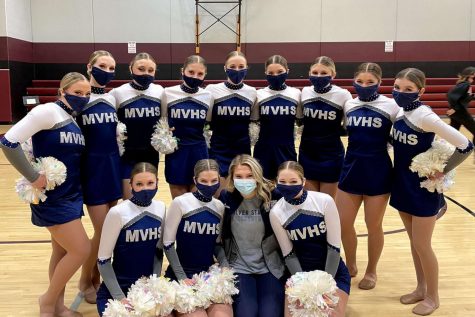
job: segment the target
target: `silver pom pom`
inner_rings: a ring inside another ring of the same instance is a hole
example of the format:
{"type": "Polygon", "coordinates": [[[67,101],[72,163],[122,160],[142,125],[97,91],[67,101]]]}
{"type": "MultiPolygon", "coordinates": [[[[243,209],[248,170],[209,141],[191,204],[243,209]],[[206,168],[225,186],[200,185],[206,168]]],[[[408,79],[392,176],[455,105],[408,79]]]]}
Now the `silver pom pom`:
{"type": "Polygon", "coordinates": [[[251,122],[249,125],[249,134],[250,138],[251,146],[255,146],[259,138],[260,128],[260,124],[255,122],[251,122]]]}
{"type": "Polygon", "coordinates": [[[151,138],[151,144],[154,149],[158,152],[165,154],[170,154],[174,152],[178,147],[178,138],[174,137],[172,132],[169,127],[168,122],[166,118],[161,118],[155,126],[155,130],[151,138]]]}

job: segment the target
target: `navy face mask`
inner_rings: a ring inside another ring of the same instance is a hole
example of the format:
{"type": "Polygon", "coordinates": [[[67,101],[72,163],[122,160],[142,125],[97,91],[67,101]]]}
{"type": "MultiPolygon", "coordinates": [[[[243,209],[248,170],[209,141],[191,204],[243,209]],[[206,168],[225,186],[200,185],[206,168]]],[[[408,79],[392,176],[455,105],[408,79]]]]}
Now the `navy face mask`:
{"type": "Polygon", "coordinates": [[[187,76],[183,74],[183,79],[186,85],[191,88],[194,89],[195,89],[202,85],[204,81],[203,79],[200,79],[192,77],[187,76]]]}
{"type": "Polygon", "coordinates": [[[332,77],[330,76],[310,76],[309,79],[312,84],[317,90],[322,89],[326,87],[331,83],[332,79],[332,77]]]}
{"type": "Polygon", "coordinates": [[[405,110],[415,101],[419,98],[419,92],[409,93],[400,92],[393,89],[392,93],[393,97],[397,104],[405,110]]]}
{"type": "Polygon", "coordinates": [[[216,193],[220,186],[220,184],[219,182],[213,185],[207,185],[196,182],[196,186],[199,193],[205,197],[208,198],[212,198],[215,193],[216,193]]]}
{"type": "Polygon", "coordinates": [[[266,75],[266,78],[269,84],[272,89],[278,89],[282,87],[282,86],[285,82],[288,76],[288,74],[289,73],[285,72],[278,75],[266,75]]]}
{"type": "Polygon", "coordinates": [[[376,94],[379,87],[379,84],[371,85],[373,86],[368,86],[364,87],[360,85],[355,82],[353,82],[353,85],[359,98],[363,100],[365,100],[372,96],[376,94]]]}
{"type": "Polygon", "coordinates": [[[115,72],[108,72],[101,69],[97,67],[92,67],[91,74],[95,80],[99,85],[104,86],[108,84],[115,76],[115,72]]]}
{"type": "Polygon", "coordinates": [[[89,101],[89,97],[84,97],[73,95],[72,95],[65,93],[64,97],[71,108],[72,108],[74,112],[79,113],[80,113],[87,104],[89,101]]]}
{"type": "Polygon", "coordinates": [[[147,206],[151,204],[153,198],[157,192],[157,188],[153,189],[144,189],[140,191],[134,191],[132,188],[132,196],[131,200],[139,205],[147,206]]]}
{"type": "Polygon", "coordinates": [[[303,188],[303,184],[295,185],[291,185],[277,184],[277,189],[282,195],[286,200],[290,200],[294,198],[298,195],[303,188]]]}
{"type": "Polygon", "coordinates": [[[141,86],[147,89],[154,80],[154,76],[148,75],[137,75],[132,73],[132,78],[141,86]]]}
{"type": "Polygon", "coordinates": [[[232,69],[226,69],[226,74],[232,83],[237,85],[237,84],[241,83],[247,74],[247,68],[245,69],[238,70],[232,69]]]}

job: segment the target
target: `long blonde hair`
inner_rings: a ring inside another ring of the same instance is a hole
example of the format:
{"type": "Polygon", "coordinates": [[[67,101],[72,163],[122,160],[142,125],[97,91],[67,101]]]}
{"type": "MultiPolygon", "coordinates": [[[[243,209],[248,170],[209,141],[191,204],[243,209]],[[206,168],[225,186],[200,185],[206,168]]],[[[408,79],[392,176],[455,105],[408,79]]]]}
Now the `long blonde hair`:
{"type": "Polygon", "coordinates": [[[235,189],[233,180],[235,168],[240,165],[249,167],[256,182],[256,193],[258,197],[262,199],[265,204],[269,204],[271,200],[271,193],[275,186],[274,183],[264,178],[263,174],[263,170],[261,166],[257,160],[251,156],[247,154],[242,154],[235,157],[230,164],[229,169],[227,180],[227,190],[230,192],[234,192],[235,189]]]}

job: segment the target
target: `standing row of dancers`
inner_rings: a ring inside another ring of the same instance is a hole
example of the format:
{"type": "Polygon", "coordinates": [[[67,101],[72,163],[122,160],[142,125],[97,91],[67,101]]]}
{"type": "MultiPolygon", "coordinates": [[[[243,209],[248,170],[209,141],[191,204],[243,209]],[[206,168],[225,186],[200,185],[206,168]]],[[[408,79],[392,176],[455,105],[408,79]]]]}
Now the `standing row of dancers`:
{"type": "Polygon", "coordinates": [[[185,281],[193,274],[207,269],[215,257],[221,265],[231,265],[238,275],[239,295],[234,299],[233,309],[225,305],[213,305],[206,311],[198,311],[192,314],[207,316],[281,316],[284,312],[285,265],[290,273],[319,269],[334,275],[339,289],[340,303],[334,314],[343,317],[349,293],[350,277],[357,276],[356,255],[357,241],[354,223],[359,207],[363,202],[368,235],[368,265],[358,287],[371,290],[377,283],[377,265],[384,243],[382,220],[388,202],[398,210],[409,235],[417,280],[416,290],[400,298],[403,304],[417,303],[412,312],[421,315],[431,314],[439,305],[437,260],[430,244],[437,212],[443,203],[443,195],[419,188],[419,177],[408,169],[413,157],[429,148],[436,134],[457,147],[449,159],[444,174],[461,163],[472,151],[473,145],[467,138],[445,123],[419,100],[425,89],[425,73],[413,68],[405,69],[396,76],[392,99],[378,94],[383,72],[376,63],[362,63],[355,73],[354,86],[358,96],[353,99],[347,90],[331,84],[337,73],[334,62],[326,56],[318,57],[309,68],[310,85],[301,91],[285,84],[289,69],[285,58],[275,54],[265,62],[265,72],[269,87],[258,90],[243,83],[248,67],[246,57],[241,52],[230,52],[225,61],[226,82],[201,88],[207,71],[203,57],[193,55],[187,58],[182,69],[183,84],[165,89],[153,83],[157,64],[148,53],[140,53],[129,63],[132,81],[107,93],[104,88],[113,77],[116,64],[111,54],[105,51],[95,51],[86,66],[89,80],[79,73],[69,73],[61,80],[58,101],[36,107],[1,139],[2,148],[11,164],[37,188],[46,188],[45,175],[35,172],[18,145],[32,137],[34,157],[54,156],[66,165],[68,172],[65,184],[47,192],[48,200],[31,206],[33,224],[47,228],[51,235],[53,250],[49,267],[50,285],[39,300],[41,317],[82,315],[64,306],[64,287],[81,264],[80,293],[88,303],[97,303],[101,315],[109,298],[124,299],[128,287],[140,276],[160,272],[162,248],[170,261],[166,276],[185,281]],[[152,201],[157,189],[157,168],[159,155],[149,143],[155,125],[160,117],[165,118],[178,142],[178,150],[165,156],[165,177],[174,200],[166,213],[164,203],[152,201]],[[81,222],[83,200],[94,225],[94,235],[90,243],[81,222]],[[127,125],[125,151],[121,157],[116,141],[117,121],[127,125]],[[304,125],[297,162],[294,140],[294,124],[304,125]],[[259,137],[251,157],[250,122],[260,125],[259,137]],[[342,119],[348,131],[348,146],[346,154],[339,135],[342,119]],[[213,132],[208,151],[203,131],[207,123],[213,132]],[[394,146],[394,168],[387,150],[389,140],[394,146]],[[346,266],[340,258],[340,236],[345,250],[346,266]],[[116,206],[121,197],[126,201],[116,206]],[[100,283],[99,270],[105,283],[100,283]]]}

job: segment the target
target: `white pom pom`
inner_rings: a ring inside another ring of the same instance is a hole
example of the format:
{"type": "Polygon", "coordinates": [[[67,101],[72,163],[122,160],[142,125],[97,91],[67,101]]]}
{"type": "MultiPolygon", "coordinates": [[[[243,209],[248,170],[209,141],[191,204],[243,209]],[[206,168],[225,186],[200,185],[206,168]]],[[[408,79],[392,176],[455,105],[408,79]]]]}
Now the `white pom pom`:
{"type": "Polygon", "coordinates": [[[46,199],[45,191],[54,189],[57,186],[61,185],[66,180],[67,172],[66,166],[60,161],[53,157],[46,157],[44,158],[39,158],[31,164],[35,170],[41,174],[44,174],[47,182],[45,190],[40,190],[33,187],[24,177],[18,180],[15,185],[16,191],[22,201],[33,204],[37,204],[41,201],[45,201],[46,199]]]}
{"type": "Polygon", "coordinates": [[[35,160],[34,154],[33,153],[33,149],[32,140],[30,137],[28,140],[21,144],[22,149],[29,162],[34,162],[35,160]]]}
{"type": "Polygon", "coordinates": [[[151,144],[155,150],[163,154],[170,154],[174,152],[178,147],[178,141],[176,137],[174,137],[172,131],[171,132],[166,118],[161,118],[155,126],[154,132],[151,138],[151,144]]]}
{"type": "Polygon", "coordinates": [[[257,142],[259,138],[260,128],[260,124],[259,124],[255,122],[251,122],[249,125],[249,133],[251,145],[254,147],[257,142]]]}
{"type": "MultiPolygon", "coordinates": [[[[443,172],[449,158],[453,153],[456,148],[441,138],[433,141],[431,148],[424,152],[419,154],[413,158],[412,162],[409,168],[413,172],[417,172],[419,177],[424,177],[426,178],[433,175],[437,172],[443,172]]],[[[440,193],[448,190],[454,183],[455,171],[451,171],[442,177],[435,179],[426,179],[420,182],[421,188],[425,188],[429,191],[432,192],[436,191],[440,193]]]]}
{"type": "Polygon", "coordinates": [[[206,124],[203,131],[203,135],[205,139],[207,146],[207,148],[210,148],[211,139],[213,131],[211,129],[210,131],[210,126],[207,124],[206,124]]]}
{"type": "Polygon", "coordinates": [[[335,308],[338,302],[338,298],[336,295],[337,286],[335,281],[331,275],[323,271],[315,270],[317,271],[305,272],[300,272],[293,275],[287,282],[286,294],[289,304],[290,311],[294,317],[328,317],[333,309],[335,308]]]}
{"type": "Polygon", "coordinates": [[[117,125],[116,132],[116,138],[119,150],[120,157],[121,156],[122,156],[125,150],[124,146],[124,142],[127,138],[127,129],[125,124],[119,121],[117,125]]]}
{"type": "Polygon", "coordinates": [[[198,276],[197,283],[198,292],[211,304],[233,304],[232,296],[238,294],[239,292],[235,285],[236,276],[231,268],[221,268],[216,264],[211,266],[208,272],[202,273],[198,276]]]}
{"type": "Polygon", "coordinates": [[[105,310],[103,314],[104,317],[130,317],[131,315],[129,310],[126,305],[119,301],[110,299],[107,304],[105,310]]]}
{"type": "MultiPolygon", "coordinates": [[[[205,308],[209,306],[208,300],[198,292],[198,286],[197,284],[190,286],[185,284],[183,280],[178,283],[174,282],[176,292],[175,301],[175,310],[181,313],[190,313],[200,308],[205,308]]],[[[195,276],[193,279],[196,281],[199,279],[195,276]]]]}
{"type": "Polygon", "coordinates": [[[155,316],[167,316],[173,311],[175,302],[175,289],[169,279],[164,277],[157,277],[155,274],[149,277],[148,284],[148,288],[155,300],[155,316]]]}

